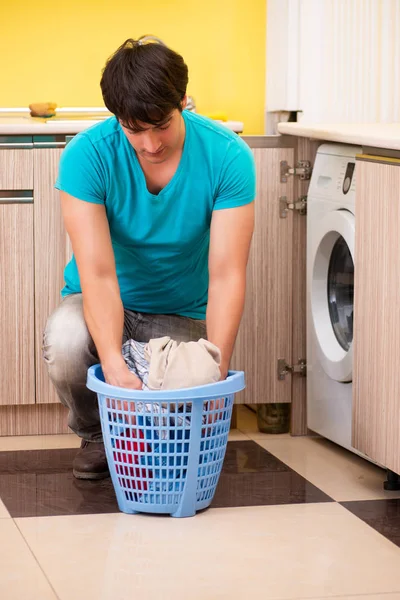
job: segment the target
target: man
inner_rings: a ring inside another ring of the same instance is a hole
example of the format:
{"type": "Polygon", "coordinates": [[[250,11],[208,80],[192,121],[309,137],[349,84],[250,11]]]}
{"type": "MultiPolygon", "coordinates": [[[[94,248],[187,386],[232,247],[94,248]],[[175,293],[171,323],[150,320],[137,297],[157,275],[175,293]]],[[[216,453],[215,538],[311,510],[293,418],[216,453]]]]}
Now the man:
{"type": "Polygon", "coordinates": [[[128,39],[108,61],[102,75],[101,88],[105,104],[114,116],[77,135],[62,154],[56,188],[60,190],[64,222],[73,246],[73,257],[66,267],[62,302],[49,318],[44,335],[44,356],[50,377],[63,404],[69,408],[69,426],[83,440],[73,465],[73,473],[77,478],[98,479],[109,475],[102,439],[96,395],[86,388],[87,369],[100,361],[106,381],[113,386],[141,389],[141,382],[127,367],[121,352],[122,343],[128,339],[144,342],[167,335],[178,341],[196,341],[205,336],[221,350],[221,377],[226,377],[244,305],[246,268],[254,221],[255,169],[252,153],[243,140],[223,126],[185,110],[188,71],[182,57],[153,38],[128,39]]]}

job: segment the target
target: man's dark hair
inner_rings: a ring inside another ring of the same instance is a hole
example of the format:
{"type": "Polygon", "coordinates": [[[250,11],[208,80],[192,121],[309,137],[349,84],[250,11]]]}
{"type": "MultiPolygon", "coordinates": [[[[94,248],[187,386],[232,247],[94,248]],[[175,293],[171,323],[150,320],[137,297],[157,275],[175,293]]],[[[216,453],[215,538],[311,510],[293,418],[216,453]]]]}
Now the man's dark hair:
{"type": "Polygon", "coordinates": [[[104,68],[100,84],[105,105],[119,120],[123,124],[135,131],[141,130],[137,123],[140,122],[156,125],[163,123],[174,109],[182,110],[182,101],[185,95],[188,81],[188,69],[182,57],[153,36],[143,36],[137,40],[131,39],[126,40],[108,60],[104,68]]]}

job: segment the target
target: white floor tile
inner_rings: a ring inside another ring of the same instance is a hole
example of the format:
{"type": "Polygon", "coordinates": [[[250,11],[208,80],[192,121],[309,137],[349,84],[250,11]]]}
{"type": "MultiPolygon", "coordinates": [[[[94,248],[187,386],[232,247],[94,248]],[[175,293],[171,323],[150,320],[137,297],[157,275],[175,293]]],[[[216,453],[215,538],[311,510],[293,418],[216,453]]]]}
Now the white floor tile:
{"type": "Polygon", "coordinates": [[[386,478],[386,474],[384,470],[353,453],[323,438],[299,437],[293,437],[283,440],[256,440],[260,445],[337,501],[348,501],[390,498],[400,498],[400,492],[388,492],[383,489],[383,483],[386,478]]]}
{"type": "Polygon", "coordinates": [[[255,507],[208,510],[191,519],[117,514],[17,519],[17,523],[57,594],[61,600],[107,600],[140,598],[146,600],[241,600],[248,597],[254,600],[277,600],[303,598],[319,599],[326,597],[387,593],[400,592],[400,549],[336,503],[255,507]]]}
{"type": "Polygon", "coordinates": [[[238,429],[232,429],[231,431],[230,429],[228,441],[232,442],[233,441],[249,441],[250,438],[245,434],[238,429]]]}
{"type": "Polygon", "coordinates": [[[18,530],[13,520],[9,519],[0,519],[0,598],[3,600],[57,600],[57,597],[52,590],[51,587],[27,545],[24,539],[18,530]]]}
{"type": "Polygon", "coordinates": [[[81,442],[80,438],[74,434],[61,434],[59,435],[45,435],[23,436],[12,436],[0,437],[0,451],[36,450],[45,449],[72,448],[79,447],[81,442]]]}
{"type": "Polygon", "coordinates": [[[0,519],[7,518],[11,518],[9,513],[4,504],[0,498],[0,519]]]}

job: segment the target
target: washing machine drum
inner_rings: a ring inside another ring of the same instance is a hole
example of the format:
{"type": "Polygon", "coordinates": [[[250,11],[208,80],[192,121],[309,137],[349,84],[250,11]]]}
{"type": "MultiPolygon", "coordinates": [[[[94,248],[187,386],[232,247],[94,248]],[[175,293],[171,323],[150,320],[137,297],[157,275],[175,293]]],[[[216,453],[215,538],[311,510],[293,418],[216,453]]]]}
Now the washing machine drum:
{"type": "Polygon", "coordinates": [[[352,381],[353,355],[353,314],[354,268],[355,220],[353,213],[347,210],[336,210],[327,214],[317,227],[318,236],[313,249],[314,258],[312,275],[311,306],[313,322],[317,341],[317,350],[319,362],[330,378],[340,382],[348,382],[352,381]]]}

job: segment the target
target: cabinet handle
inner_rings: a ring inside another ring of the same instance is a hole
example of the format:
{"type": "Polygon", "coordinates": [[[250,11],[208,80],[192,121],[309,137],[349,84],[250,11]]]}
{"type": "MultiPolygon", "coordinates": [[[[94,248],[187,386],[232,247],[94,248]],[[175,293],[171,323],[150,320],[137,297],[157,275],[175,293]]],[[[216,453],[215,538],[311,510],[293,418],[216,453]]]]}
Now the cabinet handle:
{"type": "Polygon", "coordinates": [[[33,149],[33,136],[25,135],[0,135],[0,149],[33,149]]]}
{"type": "Polygon", "coordinates": [[[0,204],[3,204],[34,203],[33,190],[0,190],[0,204]]]}
{"type": "Polygon", "coordinates": [[[34,148],[61,148],[65,147],[66,143],[66,134],[56,134],[52,135],[33,135],[33,144],[34,148]]]}
{"type": "Polygon", "coordinates": [[[66,141],[54,141],[50,142],[46,141],[34,141],[34,147],[52,148],[56,148],[63,147],[66,145],[66,141]]]}
{"type": "Polygon", "coordinates": [[[4,135],[0,135],[0,149],[22,149],[45,148],[62,148],[75,136],[67,136],[64,134],[55,134],[53,135],[16,136],[4,135]]]}
{"type": "Polygon", "coordinates": [[[0,149],[33,149],[33,143],[25,142],[0,142],[0,149]]]}

